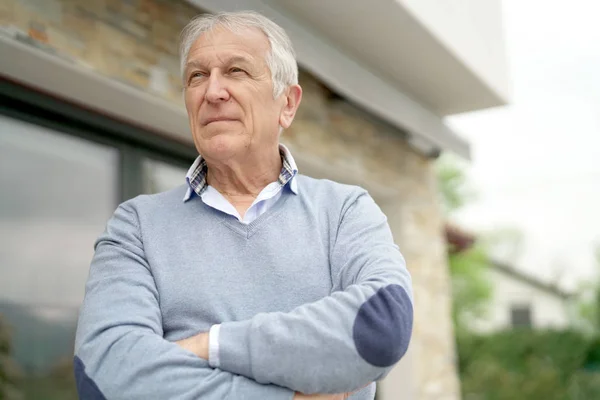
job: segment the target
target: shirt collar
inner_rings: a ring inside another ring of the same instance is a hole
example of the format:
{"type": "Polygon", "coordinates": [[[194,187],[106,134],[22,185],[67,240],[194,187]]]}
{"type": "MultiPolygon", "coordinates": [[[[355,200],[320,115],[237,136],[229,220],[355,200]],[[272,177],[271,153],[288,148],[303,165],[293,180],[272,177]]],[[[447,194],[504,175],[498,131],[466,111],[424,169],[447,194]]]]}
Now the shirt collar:
{"type": "MultiPolygon", "coordinates": [[[[194,193],[200,196],[207,189],[208,184],[206,179],[208,168],[205,160],[200,154],[189,169],[186,175],[186,180],[188,187],[183,200],[184,202],[190,199],[194,193]]],[[[282,187],[289,183],[289,188],[294,194],[298,194],[298,186],[295,178],[298,172],[298,168],[292,155],[288,148],[284,144],[279,144],[279,150],[282,161],[282,168],[277,181],[282,187]]]]}

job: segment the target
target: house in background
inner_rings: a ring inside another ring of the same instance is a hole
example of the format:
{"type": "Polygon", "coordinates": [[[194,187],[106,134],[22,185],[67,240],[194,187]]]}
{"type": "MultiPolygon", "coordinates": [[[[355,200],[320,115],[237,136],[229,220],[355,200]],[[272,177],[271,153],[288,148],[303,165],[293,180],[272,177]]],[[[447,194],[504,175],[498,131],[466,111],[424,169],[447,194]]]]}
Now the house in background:
{"type": "Polygon", "coordinates": [[[548,284],[517,270],[511,266],[491,260],[488,271],[489,279],[493,286],[493,293],[486,317],[480,320],[473,321],[472,327],[476,332],[486,333],[513,327],[530,327],[534,329],[558,329],[565,328],[572,323],[571,312],[571,295],[556,286],[548,284]]]}
{"type": "MultiPolygon", "coordinates": [[[[504,329],[526,327],[537,329],[562,329],[573,323],[573,313],[572,295],[554,285],[549,284],[525,273],[507,264],[490,258],[486,264],[486,277],[492,288],[492,295],[484,316],[473,320],[469,322],[469,328],[476,332],[485,334],[504,329]]],[[[445,228],[446,241],[451,252],[460,252],[468,250],[477,241],[475,236],[462,230],[455,225],[447,224],[445,228]]]]}
{"type": "MultiPolygon", "coordinates": [[[[374,0],[370,1],[324,0],[85,0],[4,0],[0,6],[0,172],[3,200],[0,204],[0,309],[14,329],[15,357],[27,373],[29,387],[35,387],[61,358],[70,356],[72,336],[95,239],[118,203],[139,194],[157,192],[180,184],[195,154],[182,101],[176,40],[182,27],[197,13],[239,9],[255,9],[279,23],[290,35],[298,54],[304,98],[293,126],[282,135],[305,174],[366,187],[389,218],[391,228],[412,272],[415,294],[414,335],[407,356],[379,386],[378,399],[457,399],[460,395],[455,363],[454,338],[450,314],[451,298],[443,228],[443,214],[438,202],[433,160],[444,150],[469,158],[469,145],[442,122],[445,115],[505,105],[509,91],[499,0],[438,2],[433,0],[374,0]]],[[[61,393],[60,398],[67,399],[74,394],[61,393]]]]}

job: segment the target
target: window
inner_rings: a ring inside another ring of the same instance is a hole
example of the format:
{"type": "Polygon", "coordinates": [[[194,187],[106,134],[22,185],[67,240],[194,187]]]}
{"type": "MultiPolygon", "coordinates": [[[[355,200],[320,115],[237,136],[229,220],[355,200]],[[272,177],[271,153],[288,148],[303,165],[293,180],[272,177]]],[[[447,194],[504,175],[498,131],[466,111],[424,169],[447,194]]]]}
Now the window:
{"type": "Polygon", "coordinates": [[[13,360],[23,372],[22,391],[26,399],[51,398],[76,399],[71,362],[72,363],[75,327],[93,252],[93,244],[114,210],[117,197],[118,150],[100,145],[38,126],[0,115],[0,186],[2,193],[0,200],[0,317],[10,330],[13,360]]]}
{"type": "Polygon", "coordinates": [[[187,172],[187,169],[163,162],[152,159],[145,159],[143,162],[143,168],[144,182],[143,187],[144,193],[156,193],[169,190],[185,183],[185,176],[187,172]]]}
{"type": "Polygon", "coordinates": [[[0,80],[0,384],[0,398],[4,389],[15,390],[15,398],[77,400],[72,365],[76,324],[84,293],[95,242],[119,203],[140,194],[162,191],[184,183],[185,172],[197,154],[193,146],[151,133],[139,127],[115,120],[10,82],[0,80]],[[14,380],[11,373],[18,373],[14,380]]]}
{"type": "Polygon", "coordinates": [[[531,309],[529,305],[516,305],[511,307],[511,325],[514,327],[531,327],[532,323],[531,313],[531,309]]]}

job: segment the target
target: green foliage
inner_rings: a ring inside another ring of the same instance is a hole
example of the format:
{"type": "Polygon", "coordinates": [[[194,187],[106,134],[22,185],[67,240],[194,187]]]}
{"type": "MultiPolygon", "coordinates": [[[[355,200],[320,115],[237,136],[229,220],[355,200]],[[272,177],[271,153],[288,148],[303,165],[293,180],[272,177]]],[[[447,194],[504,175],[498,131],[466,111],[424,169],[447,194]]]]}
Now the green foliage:
{"type": "Polygon", "coordinates": [[[18,386],[22,377],[22,373],[14,361],[11,356],[11,338],[9,328],[7,324],[4,321],[2,314],[0,314],[0,400],[18,400],[23,398],[18,389],[18,386]]]}
{"type": "Polygon", "coordinates": [[[492,295],[492,286],[487,277],[486,273],[488,266],[486,252],[482,245],[475,245],[474,247],[462,252],[449,255],[449,263],[452,279],[453,301],[453,319],[455,326],[457,332],[467,329],[468,321],[484,316],[490,299],[492,295]]]}
{"type": "MultiPolygon", "coordinates": [[[[495,230],[476,242],[474,246],[466,251],[449,254],[449,264],[452,278],[453,296],[453,315],[458,342],[459,366],[463,400],[512,400],[517,399],[550,400],[583,400],[600,399],[600,336],[586,335],[580,331],[535,331],[519,329],[478,336],[469,332],[468,321],[484,316],[487,306],[492,294],[492,286],[487,277],[488,255],[490,250],[509,259],[517,258],[521,250],[522,236],[514,230],[507,228],[495,230]]],[[[441,199],[446,212],[450,214],[464,206],[473,196],[468,187],[464,170],[456,160],[445,158],[438,162],[438,177],[441,199]]],[[[581,304],[582,316],[593,332],[600,334],[600,283],[588,286],[587,297],[581,304]]],[[[600,267],[600,247],[598,257],[600,267]]]]}
{"type": "Polygon", "coordinates": [[[592,344],[590,350],[587,355],[585,362],[585,368],[590,371],[594,372],[600,372],[600,336],[599,336],[592,339],[591,342],[592,344]]]}
{"type": "MultiPolygon", "coordinates": [[[[454,324],[457,331],[467,329],[466,322],[475,317],[482,317],[492,294],[492,286],[485,275],[488,267],[486,247],[479,241],[471,248],[463,252],[449,254],[449,264],[452,280],[453,306],[452,310],[454,324]]],[[[474,195],[468,185],[464,166],[459,159],[450,155],[443,155],[436,163],[438,186],[442,204],[447,214],[459,209],[473,199],[474,195]]]]}
{"type": "Polygon", "coordinates": [[[459,335],[458,345],[459,351],[459,365],[463,395],[464,399],[508,400],[517,399],[542,399],[546,400],[581,399],[600,399],[600,372],[590,367],[592,361],[600,351],[600,342],[593,341],[576,331],[549,331],[511,330],[484,336],[478,336],[466,334],[459,335]]]}
{"type": "Polygon", "coordinates": [[[23,386],[23,390],[27,399],[62,400],[74,400],[79,399],[76,390],[76,384],[73,371],[72,357],[67,357],[60,360],[45,374],[33,374],[26,376],[23,386]]]}
{"type": "MultiPolygon", "coordinates": [[[[595,282],[585,282],[579,289],[578,316],[580,321],[577,321],[583,330],[593,335],[600,335],[600,278],[595,282]]],[[[600,274],[600,245],[596,247],[595,255],[598,274],[600,274]]]]}
{"type": "Polygon", "coordinates": [[[474,194],[471,190],[468,185],[465,169],[462,165],[459,159],[448,154],[444,154],[436,163],[438,186],[442,204],[447,214],[449,214],[461,208],[474,198],[474,194]]]}

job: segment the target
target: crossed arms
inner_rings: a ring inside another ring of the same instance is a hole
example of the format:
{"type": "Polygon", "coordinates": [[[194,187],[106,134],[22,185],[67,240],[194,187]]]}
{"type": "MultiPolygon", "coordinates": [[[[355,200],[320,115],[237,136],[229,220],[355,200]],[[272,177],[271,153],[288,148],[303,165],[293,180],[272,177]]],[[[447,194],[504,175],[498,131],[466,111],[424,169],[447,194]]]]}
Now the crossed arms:
{"type": "Polygon", "coordinates": [[[239,399],[291,400],[296,393],[348,393],[384,377],[406,352],[412,331],[412,294],[409,276],[402,257],[394,243],[385,216],[365,192],[348,205],[342,216],[331,254],[334,290],[331,295],[288,312],[261,313],[248,320],[221,323],[219,338],[220,366],[215,370],[200,355],[206,339],[205,334],[178,344],[164,340],[158,292],[141,242],[136,211],[128,202],[119,207],[97,243],[79,321],[75,349],[75,373],[80,397],[86,399],[122,398],[239,399]]]}

